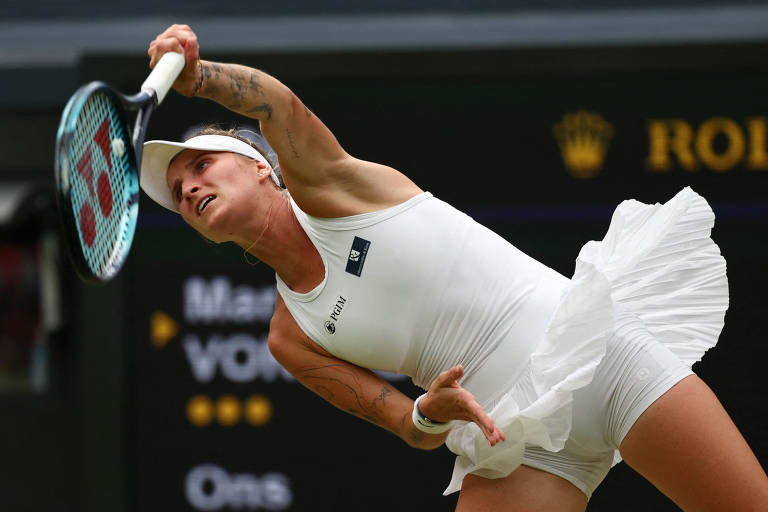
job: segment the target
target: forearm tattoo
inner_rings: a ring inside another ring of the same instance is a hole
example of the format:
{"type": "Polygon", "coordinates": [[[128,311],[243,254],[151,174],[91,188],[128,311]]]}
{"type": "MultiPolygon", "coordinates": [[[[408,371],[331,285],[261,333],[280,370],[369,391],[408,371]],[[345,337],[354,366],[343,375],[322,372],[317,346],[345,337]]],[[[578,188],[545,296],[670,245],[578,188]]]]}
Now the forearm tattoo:
{"type": "Polygon", "coordinates": [[[267,115],[267,120],[271,119],[273,111],[272,106],[268,103],[263,103],[245,111],[246,113],[253,114],[257,114],[264,111],[267,115]]]}
{"type": "Polygon", "coordinates": [[[374,408],[378,408],[380,404],[382,407],[386,406],[386,397],[392,393],[390,389],[383,387],[379,395],[373,400],[372,405],[374,408]]]}
{"type": "Polygon", "coordinates": [[[408,437],[411,444],[415,446],[420,445],[425,439],[426,434],[423,432],[415,428],[411,424],[411,414],[406,414],[402,417],[401,421],[400,432],[407,432],[408,437]]]}
{"type": "Polygon", "coordinates": [[[207,63],[203,65],[205,89],[206,96],[218,101],[229,109],[246,114],[256,114],[257,119],[260,114],[265,114],[267,120],[271,119],[273,112],[272,104],[266,101],[264,88],[261,82],[262,74],[258,71],[242,66],[231,64],[207,63]]]}
{"type": "Polygon", "coordinates": [[[338,364],[332,364],[318,367],[309,367],[300,369],[297,376],[311,389],[324,398],[345,411],[378,425],[380,421],[376,413],[383,410],[386,405],[386,399],[393,391],[384,385],[373,398],[366,398],[363,392],[362,385],[356,373],[338,364]],[[347,403],[351,398],[352,404],[347,403]]]}
{"type": "Polygon", "coordinates": [[[232,100],[226,106],[233,110],[239,110],[243,108],[243,103],[245,99],[245,95],[243,91],[243,83],[234,76],[230,75],[229,85],[232,97],[232,100]]]}

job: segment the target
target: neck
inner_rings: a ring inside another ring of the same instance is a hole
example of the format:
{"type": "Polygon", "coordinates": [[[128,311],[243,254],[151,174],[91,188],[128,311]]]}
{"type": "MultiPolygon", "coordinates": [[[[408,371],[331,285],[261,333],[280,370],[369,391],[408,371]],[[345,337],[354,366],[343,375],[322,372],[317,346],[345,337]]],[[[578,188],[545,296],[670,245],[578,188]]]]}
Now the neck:
{"type": "Polygon", "coordinates": [[[299,293],[309,292],[324,279],[324,267],[320,255],[295,216],[288,197],[281,194],[279,198],[275,198],[268,208],[263,226],[253,241],[237,243],[247,252],[273,268],[289,288],[299,293]]]}

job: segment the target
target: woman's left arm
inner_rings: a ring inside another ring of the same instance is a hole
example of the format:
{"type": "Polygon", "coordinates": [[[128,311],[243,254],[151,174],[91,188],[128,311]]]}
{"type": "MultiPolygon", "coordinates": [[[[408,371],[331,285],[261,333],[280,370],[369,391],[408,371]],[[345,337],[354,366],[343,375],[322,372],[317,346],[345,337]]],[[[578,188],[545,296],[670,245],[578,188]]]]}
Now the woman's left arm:
{"type": "MultiPolygon", "coordinates": [[[[412,447],[423,449],[433,449],[443,445],[448,433],[432,434],[417,429],[412,420],[414,401],[373,372],[332,356],[313,344],[292,320],[279,296],[270,330],[269,348],[275,359],[302,384],[338,408],[388,430],[401,438],[412,447]]],[[[463,371],[460,365],[439,374],[419,404],[421,412],[432,420],[445,422],[456,419],[476,422],[492,445],[503,440],[504,435],[469,392],[462,388],[457,382],[463,371]]]]}

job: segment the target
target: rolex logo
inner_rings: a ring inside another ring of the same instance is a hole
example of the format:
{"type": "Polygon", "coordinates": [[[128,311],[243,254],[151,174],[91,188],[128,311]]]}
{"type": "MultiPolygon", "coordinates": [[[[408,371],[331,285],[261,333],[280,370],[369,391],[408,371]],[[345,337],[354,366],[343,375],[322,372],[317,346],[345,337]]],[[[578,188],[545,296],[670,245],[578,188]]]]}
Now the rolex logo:
{"type": "Polygon", "coordinates": [[[560,122],[556,123],[553,128],[553,132],[559,146],[564,163],[569,173],[578,178],[591,178],[597,175],[602,169],[609,143],[614,131],[612,125],[598,114],[581,110],[573,113],[566,113],[560,122]]]}

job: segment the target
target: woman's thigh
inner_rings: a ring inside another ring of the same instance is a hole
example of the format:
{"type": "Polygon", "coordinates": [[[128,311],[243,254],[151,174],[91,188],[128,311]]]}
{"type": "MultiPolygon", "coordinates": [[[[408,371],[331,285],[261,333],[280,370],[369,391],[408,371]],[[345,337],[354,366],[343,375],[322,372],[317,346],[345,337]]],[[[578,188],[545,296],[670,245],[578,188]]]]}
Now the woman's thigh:
{"type": "Polygon", "coordinates": [[[625,461],[685,511],[714,510],[743,511],[768,511],[768,478],[741,434],[708,386],[693,374],[684,379],[665,393],[640,415],[620,445],[620,452],[625,461]]]}
{"type": "Polygon", "coordinates": [[[559,476],[525,466],[520,466],[507,477],[498,479],[487,479],[471,474],[464,478],[456,512],[526,512],[532,511],[549,512],[583,512],[587,504],[587,496],[572,484],[559,476]]]}

